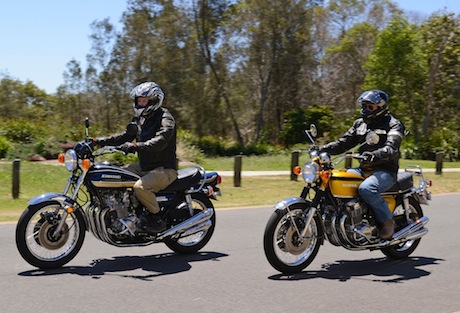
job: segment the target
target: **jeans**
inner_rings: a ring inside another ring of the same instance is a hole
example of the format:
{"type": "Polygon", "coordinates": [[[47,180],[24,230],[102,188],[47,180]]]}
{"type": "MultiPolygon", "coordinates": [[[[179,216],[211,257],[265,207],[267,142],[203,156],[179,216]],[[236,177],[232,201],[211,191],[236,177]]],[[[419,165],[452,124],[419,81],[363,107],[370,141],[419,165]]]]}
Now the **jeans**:
{"type": "MultiPolygon", "coordinates": [[[[389,172],[385,171],[375,171],[361,183],[358,189],[358,192],[361,197],[372,209],[374,211],[377,222],[382,223],[392,219],[392,214],[389,209],[387,203],[380,194],[384,192],[393,186],[396,182],[396,177],[389,172]]],[[[350,172],[358,173],[359,175],[363,175],[363,173],[360,169],[356,168],[348,170],[350,172]]]]}

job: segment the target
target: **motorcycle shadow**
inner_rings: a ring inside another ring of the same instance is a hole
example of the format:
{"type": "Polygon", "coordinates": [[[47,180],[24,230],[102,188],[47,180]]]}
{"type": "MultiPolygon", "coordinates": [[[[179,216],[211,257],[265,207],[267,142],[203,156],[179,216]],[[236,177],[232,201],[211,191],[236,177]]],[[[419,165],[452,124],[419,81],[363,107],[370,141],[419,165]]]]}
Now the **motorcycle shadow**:
{"type": "Polygon", "coordinates": [[[35,277],[55,275],[74,274],[81,276],[88,276],[95,279],[98,279],[105,275],[115,275],[121,277],[149,281],[156,277],[180,273],[190,270],[192,262],[211,261],[219,261],[220,258],[228,256],[227,254],[216,252],[199,252],[195,254],[184,255],[172,253],[142,256],[119,256],[109,259],[97,259],[92,261],[89,266],[66,266],[56,269],[39,269],[18,273],[19,276],[35,277]],[[129,271],[133,271],[133,273],[126,273],[129,271]]]}
{"type": "Polygon", "coordinates": [[[436,265],[446,260],[426,257],[410,257],[403,260],[393,260],[383,257],[364,260],[356,260],[350,261],[342,260],[331,263],[322,264],[320,271],[305,271],[298,273],[289,275],[285,274],[281,274],[270,276],[269,279],[283,281],[292,281],[308,279],[316,279],[320,278],[340,281],[345,282],[351,279],[356,279],[388,283],[401,283],[408,280],[417,279],[431,274],[432,273],[421,268],[428,265],[436,265]]]}

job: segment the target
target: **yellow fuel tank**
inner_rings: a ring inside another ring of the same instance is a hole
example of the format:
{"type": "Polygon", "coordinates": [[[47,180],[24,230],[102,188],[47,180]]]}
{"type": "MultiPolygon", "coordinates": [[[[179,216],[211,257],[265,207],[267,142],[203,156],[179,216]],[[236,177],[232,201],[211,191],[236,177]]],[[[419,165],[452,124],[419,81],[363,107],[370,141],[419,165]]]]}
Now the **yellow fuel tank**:
{"type": "MultiPolygon", "coordinates": [[[[347,172],[346,170],[334,170],[331,177],[329,181],[329,185],[332,193],[335,197],[342,198],[353,198],[358,196],[358,186],[362,183],[364,179],[361,175],[354,173],[347,172]]],[[[396,206],[396,201],[393,195],[386,195],[382,197],[388,204],[390,211],[393,212],[396,206]]]]}
{"type": "Polygon", "coordinates": [[[335,197],[344,198],[352,198],[358,196],[358,188],[364,179],[362,176],[357,174],[348,172],[345,170],[334,170],[331,177],[329,181],[329,185],[332,193],[335,197]]]}

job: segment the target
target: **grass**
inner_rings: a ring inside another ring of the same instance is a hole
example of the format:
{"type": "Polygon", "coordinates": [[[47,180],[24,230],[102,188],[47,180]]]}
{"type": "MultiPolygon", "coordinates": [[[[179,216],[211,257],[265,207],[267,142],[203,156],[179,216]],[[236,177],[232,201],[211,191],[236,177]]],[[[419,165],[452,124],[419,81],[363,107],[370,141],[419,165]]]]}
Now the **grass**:
{"type": "MultiPolygon", "coordinates": [[[[66,184],[68,173],[62,165],[52,165],[40,163],[21,162],[20,169],[20,193],[18,199],[12,199],[12,162],[1,162],[0,167],[0,221],[16,221],[27,206],[27,202],[36,195],[48,192],[61,192],[66,184]]],[[[301,179],[292,182],[287,174],[281,176],[243,177],[240,187],[233,187],[233,177],[224,177],[221,185],[222,195],[219,200],[214,202],[217,209],[235,207],[258,206],[271,206],[283,198],[299,195],[303,185],[301,179]]],[[[269,157],[243,157],[243,170],[288,170],[290,165],[290,156],[284,155],[269,157]]],[[[460,172],[445,172],[441,175],[425,172],[425,178],[433,180],[433,185],[431,189],[433,194],[439,194],[455,192],[460,192],[460,172]]],[[[202,164],[207,170],[226,171],[233,170],[233,158],[207,158],[202,164]]],[[[411,164],[418,164],[425,168],[435,169],[435,161],[423,161],[401,160],[401,167],[411,164]]],[[[460,162],[444,162],[444,168],[460,168],[460,162]]],[[[301,162],[306,161],[301,158],[301,162]]]]}

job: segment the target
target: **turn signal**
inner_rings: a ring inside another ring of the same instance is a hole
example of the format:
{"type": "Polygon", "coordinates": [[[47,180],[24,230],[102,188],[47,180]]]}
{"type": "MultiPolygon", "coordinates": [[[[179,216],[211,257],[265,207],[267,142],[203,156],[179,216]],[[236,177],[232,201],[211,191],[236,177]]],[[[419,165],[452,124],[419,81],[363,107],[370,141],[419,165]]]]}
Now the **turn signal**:
{"type": "Polygon", "coordinates": [[[86,159],[82,160],[82,167],[84,170],[88,170],[89,169],[91,164],[89,159],[86,159]]]}
{"type": "Polygon", "coordinates": [[[293,169],[293,173],[297,175],[300,175],[301,173],[301,167],[299,166],[295,166],[293,169]]]}
{"type": "Polygon", "coordinates": [[[58,158],[58,162],[60,163],[64,163],[65,161],[65,154],[63,153],[59,153],[58,158]]]}
{"type": "Polygon", "coordinates": [[[71,207],[68,207],[67,209],[67,213],[70,214],[75,210],[71,207]]]}

